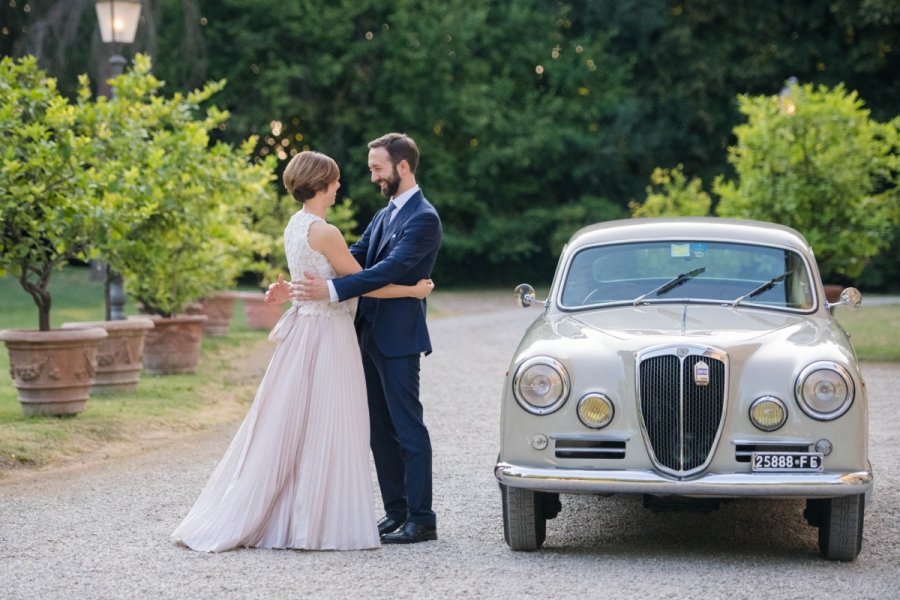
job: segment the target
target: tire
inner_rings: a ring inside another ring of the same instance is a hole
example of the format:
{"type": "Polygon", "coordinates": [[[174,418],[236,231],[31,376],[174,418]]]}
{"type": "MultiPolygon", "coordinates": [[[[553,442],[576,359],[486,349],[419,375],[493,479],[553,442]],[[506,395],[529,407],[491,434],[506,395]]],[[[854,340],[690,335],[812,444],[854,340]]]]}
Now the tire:
{"type": "Polygon", "coordinates": [[[819,525],[819,546],[821,554],[829,560],[838,561],[853,561],[861,550],[864,521],[865,495],[856,495],[828,499],[822,501],[819,525]]]}
{"type": "Polygon", "coordinates": [[[513,551],[534,551],[540,548],[546,537],[546,518],[544,514],[542,497],[540,493],[525,489],[506,486],[501,484],[502,507],[504,532],[505,541],[513,551]]]}

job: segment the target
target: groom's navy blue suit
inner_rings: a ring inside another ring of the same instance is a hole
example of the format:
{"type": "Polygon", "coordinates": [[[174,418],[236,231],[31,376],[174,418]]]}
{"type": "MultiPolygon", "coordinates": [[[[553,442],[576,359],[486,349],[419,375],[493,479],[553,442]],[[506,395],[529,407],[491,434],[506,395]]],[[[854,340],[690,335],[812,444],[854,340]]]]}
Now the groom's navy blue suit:
{"type": "MultiPolygon", "coordinates": [[[[389,517],[428,526],[436,525],[432,504],[431,444],[419,398],[419,354],[432,352],[426,321],[426,301],[413,298],[379,299],[360,297],[357,312],[357,325],[368,394],[371,431],[371,445],[385,510],[389,517]]],[[[357,297],[391,283],[413,285],[421,279],[431,277],[437,253],[442,241],[442,226],[437,212],[419,190],[411,197],[389,222],[389,208],[380,210],[350,251],[364,269],[357,274],[333,280],[334,288],[340,300],[357,297]]]]}

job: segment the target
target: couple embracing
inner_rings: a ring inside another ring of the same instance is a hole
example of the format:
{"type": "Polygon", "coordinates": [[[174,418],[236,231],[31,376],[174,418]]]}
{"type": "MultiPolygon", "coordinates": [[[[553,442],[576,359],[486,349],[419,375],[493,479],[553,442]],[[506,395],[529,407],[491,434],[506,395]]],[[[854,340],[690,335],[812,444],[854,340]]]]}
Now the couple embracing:
{"type": "Polygon", "coordinates": [[[419,355],[431,353],[424,301],[433,288],[430,276],[443,235],[436,210],[424,197],[414,178],[420,154],[414,140],[403,134],[391,133],[370,142],[368,160],[371,178],[391,202],[376,214],[359,240],[348,249],[339,230],[323,220],[340,186],[338,165],[326,155],[304,151],[293,158],[283,174],[286,188],[302,206],[291,218],[285,229],[285,248],[292,282],[281,277],[268,288],[267,301],[293,303],[269,335],[278,344],[248,414],[191,510],[172,537],[194,550],[221,551],[240,547],[352,550],[378,547],[382,543],[413,543],[437,539],[436,518],[432,508],[431,444],[419,398],[419,355]],[[377,522],[369,468],[369,441],[386,514],[377,522]],[[348,300],[359,297],[355,320],[348,300]]]}

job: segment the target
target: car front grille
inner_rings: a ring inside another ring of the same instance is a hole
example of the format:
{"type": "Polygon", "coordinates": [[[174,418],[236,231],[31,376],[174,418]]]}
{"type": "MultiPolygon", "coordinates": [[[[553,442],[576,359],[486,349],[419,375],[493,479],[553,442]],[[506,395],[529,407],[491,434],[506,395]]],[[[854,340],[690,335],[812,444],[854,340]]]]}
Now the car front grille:
{"type": "Polygon", "coordinates": [[[723,353],[704,347],[680,346],[657,351],[641,356],[638,363],[638,379],[643,432],[652,458],[659,469],[677,476],[688,476],[703,469],[710,460],[724,419],[726,379],[726,357],[723,353]]]}

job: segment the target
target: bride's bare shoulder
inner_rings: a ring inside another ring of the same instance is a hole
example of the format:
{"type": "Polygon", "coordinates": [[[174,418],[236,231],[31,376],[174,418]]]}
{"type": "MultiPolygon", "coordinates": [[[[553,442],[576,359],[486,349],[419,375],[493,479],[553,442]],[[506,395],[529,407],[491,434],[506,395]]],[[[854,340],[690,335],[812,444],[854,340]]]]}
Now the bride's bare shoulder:
{"type": "Polygon", "coordinates": [[[310,224],[308,236],[310,246],[318,250],[337,244],[346,246],[341,233],[337,227],[324,221],[316,221],[310,224]]]}

